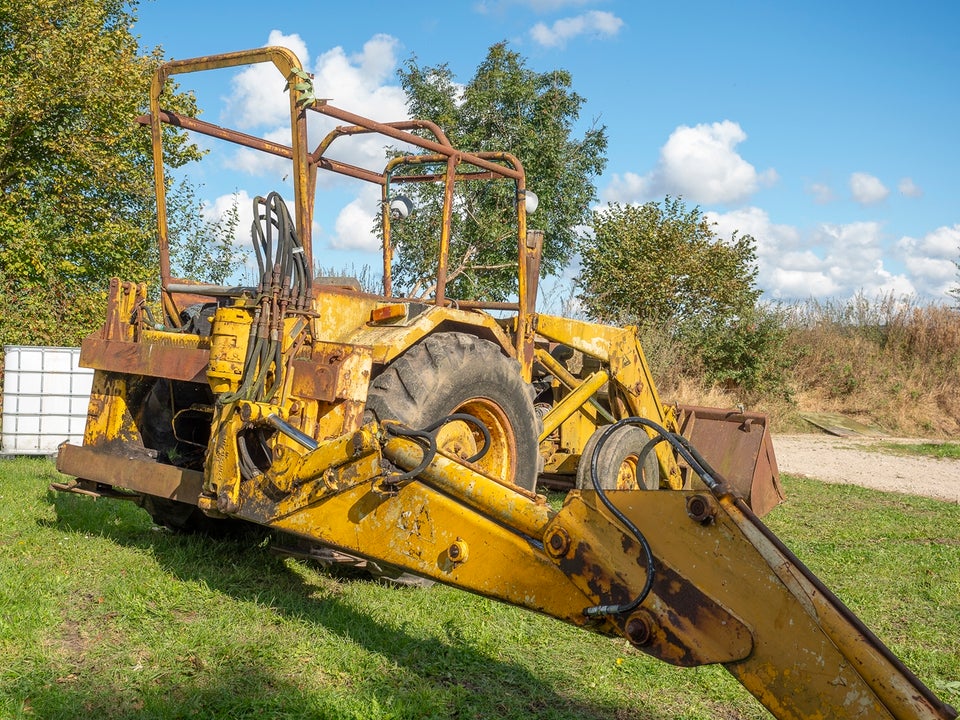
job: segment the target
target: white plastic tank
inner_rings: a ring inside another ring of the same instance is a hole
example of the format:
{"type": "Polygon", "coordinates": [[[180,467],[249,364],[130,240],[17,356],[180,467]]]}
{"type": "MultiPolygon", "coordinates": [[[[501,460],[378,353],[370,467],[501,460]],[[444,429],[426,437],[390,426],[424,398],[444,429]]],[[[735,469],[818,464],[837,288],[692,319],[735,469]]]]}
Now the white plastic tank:
{"type": "Polygon", "coordinates": [[[16,346],[4,346],[2,433],[0,437],[0,453],[11,455],[53,455],[59,444],[66,441],[77,444],[82,443],[94,370],[79,367],[80,348],[16,346]]]}

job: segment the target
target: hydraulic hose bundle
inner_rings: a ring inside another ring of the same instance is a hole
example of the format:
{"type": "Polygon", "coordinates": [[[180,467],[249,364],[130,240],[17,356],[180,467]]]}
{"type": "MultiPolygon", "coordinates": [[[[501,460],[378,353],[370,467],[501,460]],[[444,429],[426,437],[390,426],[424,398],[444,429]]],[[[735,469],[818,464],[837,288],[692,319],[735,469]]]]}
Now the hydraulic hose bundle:
{"type": "Polygon", "coordinates": [[[254,220],[251,226],[251,235],[260,273],[260,282],[257,289],[261,296],[272,296],[284,304],[284,309],[291,305],[293,310],[302,311],[308,307],[312,288],[312,276],[307,266],[303,247],[285,202],[277,192],[270,192],[266,198],[256,197],[253,202],[254,220]]]}
{"type": "MultiPolygon", "coordinates": [[[[295,224],[283,199],[278,193],[272,192],[266,197],[256,197],[253,202],[252,242],[257,258],[259,273],[256,304],[247,347],[242,380],[236,392],[220,396],[221,406],[241,399],[256,402],[275,402],[284,384],[285,368],[283,349],[289,333],[291,343],[295,343],[309,327],[308,322],[288,329],[286,321],[292,314],[305,316],[311,313],[312,277],[295,224]]],[[[248,478],[258,474],[259,468],[271,455],[261,427],[238,435],[241,474],[248,478]]]]}
{"type": "Polygon", "coordinates": [[[266,198],[257,196],[253,202],[254,219],[251,226],[252,241],[258,262],[259,278],[257,289],[257,304],[251,329],[244,366],[244,376],[237,391],[220,399],[224,403],[240,400],[268,401],[276,396],[283,384],[284,374],[283,357],[284,321],[292,313],[305,314],[309,311],[312,294],[312,277],[306,261],[303,247],[286,204],[278,193],[272,191],[266,198]],[[266,382],[273,376],[268,389],[266,382]]]}

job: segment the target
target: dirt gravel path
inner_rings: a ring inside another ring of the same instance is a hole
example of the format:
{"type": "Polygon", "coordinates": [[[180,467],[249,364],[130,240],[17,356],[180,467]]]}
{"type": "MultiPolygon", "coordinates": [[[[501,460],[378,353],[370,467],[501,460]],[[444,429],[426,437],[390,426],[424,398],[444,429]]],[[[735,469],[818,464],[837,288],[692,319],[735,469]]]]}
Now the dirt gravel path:
{"type": "MultiPolygon", "coordinates": [[[[960,460],[900,456],[869,449],[878,443],[878,438],[858,437],[839,437],[822,434],[778,435],[773,436],[774,449],[780,472],[805,476],[828,482],[853,484],[889,492],[901,492],[930,497],[960,504],[960,460]]],[[[882,438],[886,442],[923,442],[923,440],[882,438]]]]}

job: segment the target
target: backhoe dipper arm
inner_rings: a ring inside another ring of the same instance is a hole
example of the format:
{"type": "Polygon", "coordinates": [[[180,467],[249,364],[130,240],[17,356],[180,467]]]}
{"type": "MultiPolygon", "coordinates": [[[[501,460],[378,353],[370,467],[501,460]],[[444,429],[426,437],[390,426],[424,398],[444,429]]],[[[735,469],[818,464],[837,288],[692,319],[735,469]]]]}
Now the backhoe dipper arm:
{"type": "Polygon", "coordinates": [[[680,667],[721,663],[778,718],[956,718],[956,712],[937,698],[781,544],[741,500],[723,492],[723,486],[710,479],[708,491],[572,491],[559,511],[552,510],[541,497],[503,485],[404,436],[385,439],[381,455],[396,467],[420,473],[392,485],[388,478],[357,482],[312,504],[284,513],[260,496],[256,502],[243,503],[237,515],[401,567],[426,577],[550,615],[599,633],[623,636],[642,651],[680,667]]]}

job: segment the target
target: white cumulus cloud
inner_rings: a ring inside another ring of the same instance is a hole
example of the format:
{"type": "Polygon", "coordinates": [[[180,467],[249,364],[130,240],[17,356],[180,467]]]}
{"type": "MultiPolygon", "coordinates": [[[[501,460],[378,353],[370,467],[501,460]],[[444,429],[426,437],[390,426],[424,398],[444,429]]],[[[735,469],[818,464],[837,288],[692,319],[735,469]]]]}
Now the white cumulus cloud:
{"type": "Polygon", "coordinates": [[[919,289],[929,296],[941,296],[958,285],[958,269],[955,261],[960,260],[960,223],[953,226],[942,226],[920,238],[904,237],[899,240],[895,249],[902,255],[904,264],[916,281],[919,289]]]}
{"type": "Polygon", "coordinates": [[[336,249],[372,251],[378,251],[381,247],[379,238],[373,232],[375,217],[375,213],[379,208],[381,196],[379,186],[370,185],[363,188],[355,199],[342,208],[334,224],[334,235],[330,239],[330,246],[336,249]]]}
{"type": "Polygon", "coordinates": [[[906,254],[920,254],[945,259],[960,259],[960,223],[951,227],[947,226],[937,228],[919,239],[904,237],[898,243],[898,247],[906,254]]]}
{"type": "Polygon", "coordinates": [[[714,230],[720,238],[729,238],[735,230],[741,235],[752,235],[756,241],[758,257],[777,254],[796,247],[800,239],[799,232],[795,227],[772,222],[767,212],[757,207],[749,207],[722,214],[714,212],[703,213],[707,220],[714,224],[714,230]]]}
{"type": "Polygon", "coordinates": [[[752,207],[723,214],[707,212],[704,217],[715,223],[714,230],[720,238],[728,238],[734,230],[753,236],[756,241],[758,273],[757,283],[767,297],[789,301],[813,298],[849,297],[860,291],[870,297],[892,293],[898,296],[926,291],[915,267],[905,264],[905,271],[891,269],[896,257],[886,245],[881,223],[859,222],[844,224],[822,224],[811,231],[803,232],[793,226],[774,223],[763,209],[752,207]]]}
{"type": "Polygon", "coordinates": [[[912,281],[905,273],[891,271],[885,263],[886,252],[881,224],[877,222],[856,222],[847,224],[822,224],[812,234],[808,241],[823,259],[823,270],[838,286],[838,295],[847,296],[862,292],[869,296],[888,294],[902,295],[915,293],[916,289],[912,281]]]}
{"type": "Polygon", "coordinates": [[[741,236],[748,235],[754,237],[757,256],[757,285],[778,297],[782,294],[784,284],[789,279],[777,274],[778,268],[785,266],[795,269],[817,269],[816,256],[811,254],[802,265],[799,261],[796,250],[800,244],[800,233],[794,226],[773,223],[767,212],[757,207],[749,207],[726,213],[705,212],[704,217],[713,224],[713,229],[718,238],[730,239],[735,231],[741,236]],[[777,289],[781,294],[774,293],[777,289]]]}
{"type": "Polygon", "coordinates": [[[396,53],[400,46],[398,39],[385,34],[377,34],[365,43],[361,53],[348,54],[339,46],[329,50],[318,57],[314,67],[314,86],[317,97],[329,98],[334,105],[377,120],[389,121],[407,118],[405,95],[399,85],[390,85],[397,62],[396,53]]]}
{"type": "Polygon", "coordinates": [[[622,19],[610,12],[593,10],[580,15],[557,20],[550,25],[541,22],[536,24],[530,31],[531,37],[539,44],[546,47],[564,47],[568,41],[580,36],[586,35],[596,37],[611,37],[617,34],[625,23],[622,19]]]}
{"type": "Polygon", "coordinates": [[[798,270],[779,267],[773,269],[771,279],[773,286],[772,296],[776,299],[801,299],[830,297],[838,294],[841,288],[827,273],[821,270],[798,270]]]}
{"type": "Polygon", "coordinates": [[[650,175],[644,176],[631,172],[626,172],[622,174],[614,174],[609,184],[602,193],[602,198],[607,202],[636,203],[643,202],[653,199],[654,194],[650,175]]]}
{"type": "Polygon", "coordinates": [[[867,173],[861,172],[855,172],[850,177],[849,183],[851,192],[855,201],[863,205],[871,205],[881,202],[887,198],[889,194],[888,188],[876,177],[867,173]]]}
{"type": "Polygon", "coordinates": [[[808,191],[814,196],[814,201],[818,204],[827,204],[835,200],[835,196],[831,187],[823,183],[813,183],[808,187],[808,191]]]}
{"type": "Polygon", "coordinates": [[[737,153],[736,147],[748,137],[737,122],[726,120],[709,124],[701,124],[693,127],[682,125],[675,129],[661,150],[657,166],[646,176],[630,173],[613,176],[610,186],[604,192],[604,200],[622,202],[640,202],[666,194],[681,196],[695,203],[730,203],[744,200],[763,186],[770,185],[777,180],[776,170],[771,169],[761,172],[737,153]]]}
{"type": "MultiPolygon", "coordinates": [[[[288,123],[290,108],[288,96],[283,90],[286,80],[272,63],[267,62],[249,66],[235,75],[232,81],[232,93],[225,104],[223,122],[229,127],[244,128],[270,127],[282,123],[288,123]]],[[[305,42],[297,34],[285,35],[278,30],[271,30],[266,46],[286,47],[294,52],[305,68],[309,68],[309,53],[305,42]]]]}
{"type": "Polygon", "coordinates": [[[901,194],[907,197],[918,198],[923,195],[923,191],[910,177],[903,177],[898,184],[898,189],[901,194]]]}

